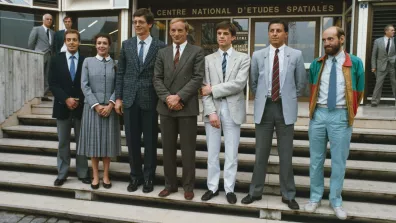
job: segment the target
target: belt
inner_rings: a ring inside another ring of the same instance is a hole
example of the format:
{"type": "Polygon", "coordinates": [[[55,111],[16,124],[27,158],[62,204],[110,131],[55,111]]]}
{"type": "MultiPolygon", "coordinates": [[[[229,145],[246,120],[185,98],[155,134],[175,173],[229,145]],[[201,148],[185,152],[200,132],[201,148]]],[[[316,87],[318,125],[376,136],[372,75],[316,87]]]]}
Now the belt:
{"type": "MultiPolygon", "coordinates": [[[[341,109],[345,109],[348,107],[345,105],[336,105],[335,109],[336,108],[341,109]]],[[[317,107],[322,108],[328,108],[327,104],[317,104],[317,107]]]]}

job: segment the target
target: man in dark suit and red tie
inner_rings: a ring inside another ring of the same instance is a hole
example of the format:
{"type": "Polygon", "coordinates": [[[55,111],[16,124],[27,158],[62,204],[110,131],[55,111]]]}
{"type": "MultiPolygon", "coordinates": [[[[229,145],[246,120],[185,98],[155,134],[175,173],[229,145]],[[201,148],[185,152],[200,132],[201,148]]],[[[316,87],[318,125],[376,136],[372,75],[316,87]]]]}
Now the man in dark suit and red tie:
{"type": "MultiPolygon", "coordinates": [[[[71,136],[71,128],[73,128],[76,142],[76,148],[78,148],[78,141],[80,132],[81,120],[84,102],[84,96],[81,87],[81,75],[82,65],[85,58],[78,53],[78,49],[80,42],[80,33],[76,30],[68,30],[65,34],[65,43],[67,47],[66,52],[57,54],[51,60],[49,79],[49,87],[55,98],[53,109],[53,118],[56,118],[58,137],[59,142],[57,160],[58,176],[54,183],[55,187],[63,185],[67,178],[71,160],[70,146],[71,136]]],[[[86,156],[76,155],[76,169],[79,180],[86,184],[91,184],[91,180],[88,171],[88,164],[86,156]]]]}
{"type": "Polygon", "coordinates": [[[176,158],[178,133],[180,136],[180,146],[182,154],[182,161],[183,169],[182,182],[185,193],[184,194],[185,200],[192,200],[194,196],[193,192],[195,177],[195,156],[197,129],[197,115],[199,114],[198,89],[201,87],[204,75],[204,52],[202,48],[192,45],[187,42],[187,38],[189,26],[186,20],[181,18],[175,18],[170,21],[170,35],[174,44],[158,51],[155,67],[153,83],[159,99],[157,107],[157,110],[160,115],[160,122],[164,160],[163,160],[165,179],[165,189],[159,193],[159,197],[166,197],[173,193],[178,191],[176,158]]]}
{"type": "Polygon", "coordinates": [[[136,36],[123,42],[119,58],[118,71],[116,75],[116,101],[115,110],[119,115],[123,115],[125,124],[125,131],[128,149],[130,166],[130,182],[127,188],[128,192],[133,192],[137,190],[139,186],[143,184],[143,192],[146,193],[153,191],[157,157],[158,127],[158,114],[155,108],[158,100],[157,96],[154,89],[152,80],[154,71],[155,60],[158,50],[166,46],[164,43],[150,35],[150,30],[154,22],[154,17],[151,11],[145,8],[140,8],[133,15],[133,20],[136,36]],[[142,159],[141,152],[141,137],[143,132],[144,142],[144,159],[142,159]]]}

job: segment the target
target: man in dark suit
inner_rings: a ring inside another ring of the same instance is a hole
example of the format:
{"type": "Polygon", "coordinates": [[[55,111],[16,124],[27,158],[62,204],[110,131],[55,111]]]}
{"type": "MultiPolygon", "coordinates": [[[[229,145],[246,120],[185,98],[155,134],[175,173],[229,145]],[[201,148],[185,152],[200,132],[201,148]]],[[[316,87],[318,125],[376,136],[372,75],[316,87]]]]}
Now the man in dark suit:
{"type": "Polygon", "coordinates": [[[47,97],[45,96],[49,89],[48,80],[49,67],[52,51],[53,46],[54,32],[51,28],[53,20],[52,15],[46,13],[43,17],[43,25],[34,27],[33,28],[29,36],[28,43],[28,48],[36,51],[45,53],[44,56],[44,94],[42,98],[43,101],[52,101],[47,97]]]}
{"type": "MultiPolygon", "coordinates": [[[[80,36],[78,30],[68,30],[65,34],[65,43],[67,47],[67,51],[54,56],[51,60],[49,80],[49,84],[51,91],[55,97],[53,109],[53,118],[57,118],[57,124],[58,138],[59,142],[57,160],[58,176],[54,183],[55,186],[61,186],[66,181],[71,160],[70,153],[71,128],[74,128],[76,147],[78,149],[78,141],[79,137],[81,120],[84,102],[84,96],[81,87],[81,71],[83,62],[85,58],[79,55],[78,50],[80,40],[80,36]]],[[[90,184],[91,182],[88,171],[88,163],[85,156],[76,155],[76,166],[78,179],[86,184],[90,184]]]]}
{"type": "Polygon", "coordinates": [[[66,31],[71,29],[72,25],[72,18],[69,16],[65,16],[67,17],[64,17],[63,21],[65,29],[60,30],[56,32],[55,31],[53,47],[54,49],[53,51],[57,54],[61,52],[66,52],[67,48],[65,43],[64,42],[64,35],[66,31]]]}
{"type": "Polygon", "coordinates": [[[185,199],[189,200],[193,199],[194,195],[193,191],[195,178],[195,156],[197,129],[197,116],[199,113],[198,90],[201,86],[203,80],[205,67],[204,62],[204,52],[202,48],[187,43],[188,28],[189,26],[185,19],[177,18],[171,20],[170,25],[170,34],[173,41],[173,45],[160,50],[158,53],[155,66],[153,83],[159,98],[157,110],[160,115],[160,122],[163,151],[163,160],[165,179],[165,189],[159,193],[159,197],[166,197],[178,190],[176,170],[176,163],[177,137],[180,133],[180,144],[182,155],[183,174],[182,179],[185,199]]]}
{"type": "Polygon", "coordinates": [[[155,108],[158,98],[155,92],[152,81],[156,56],[159,49],[166,47],[163,42],[150,36],[150,30],[154,21],[154,16],[148,9],[142,8],[136,11],[133,16],[134,26],[137,36],[123,42],[119,58],[118,71],[116,77],[116,102],[115,109],[118,114],[124,116],[126,138],[128,147],[130,167],[130,183],[127,188],[128,192],[133,192],[137,190],[140,185],[144,183],[143,192],[146,193],[153,191],[153,185],[156,169],[157,153],[158,131],[158,114],[155,108]],[[141,140],[142,132],[144,139],[144,160],[142,160],[141,151],[141,140]],[[144,170],[141,169],[144,162],[144,170]]]}

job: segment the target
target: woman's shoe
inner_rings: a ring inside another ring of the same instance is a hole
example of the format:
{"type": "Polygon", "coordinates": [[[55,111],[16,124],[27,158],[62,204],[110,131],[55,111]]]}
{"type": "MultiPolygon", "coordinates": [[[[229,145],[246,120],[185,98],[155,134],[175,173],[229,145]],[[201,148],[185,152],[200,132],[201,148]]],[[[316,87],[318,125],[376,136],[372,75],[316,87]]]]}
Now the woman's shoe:
{"type": "Polygon", "coordinates": [[[110,189],[112,186],[111,182],[108,184],[107,185],[104,181],[103,183],[103,187],[107,189],[110,189]]]}
{"type": "Polygon", "coordinates": [[[99,183],[95,185],[91,184],[91,188],[95,190],[99,188],[100,183],[99,183]]]}

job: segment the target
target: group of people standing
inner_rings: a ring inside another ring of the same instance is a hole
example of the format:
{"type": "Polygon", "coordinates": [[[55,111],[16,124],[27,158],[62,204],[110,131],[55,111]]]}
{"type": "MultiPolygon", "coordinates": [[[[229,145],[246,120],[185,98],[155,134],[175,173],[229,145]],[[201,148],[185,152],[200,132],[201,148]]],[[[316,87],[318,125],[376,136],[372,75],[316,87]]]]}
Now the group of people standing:
{"type": "Polygon", "coordinates": [[[179,136],[183,170],[181,182],[186,200],[194,199],[195,155],[197,131],[197,117],[199,113],[199,94],[202,95],[203,108],[208,154],[207,192],[200,199],[206,202],[219,194],[221,133],[223,132],[225,145],[224,188],[227,201],[231,204],[238,202],[234,190],[236,179],[241,124],[246,121],[246,107],[244,91],[249,75],[252,92],[255,96],[254,115],[256,142],[256,156],[253,175],[248,195],[241,200],[244,205],[262,199],[274,128],[277,138],[277,144],[280,161],[280,182],[282,201],[292,209],[300,209],[295,199],[296,191],[292,164],[294,125],[297,119],[298,101],[308,80],[311,87],[309,133],[311,161],[310,171],[311,185],[310,201],[305,207],[305,211],[314,212],[320,205],[324,190],[323,166],[326,155],[327,141],[330,141],[332,168],[330,183],[330,204],[338,218],[347,219],[347,213],[342,207],[342,191],[346,162],[349,152],[353,121],[362,98],[364,87],[364,74],[362,60],[344,51],[342,46],[345,40],[345,33],[341,28],[332,27],[324,31],[322,39],[326,55],[312,61],[308,76],[305,69],[302,52],[287,46],[288,25],[280,20],[270,21],[268,28],[270,46],[253,53],[252,59],[246,54],[236,51],[232,46],[237,30],[229,20],[216,25],[217,42],[219,50],[205,57],[203,48],[188,43],[187,38],[189,26],[184,18],[171,19],[169,26],[173,45],[169,46],[149,34],[154,22],[154,16],[148,9],[140,8],[132,15],[136,36],[123,42],[117,66],[109,55],[110,35],[100,34],[95,37],[96,57],[83,58],[78,51],[80,36],[77,30],[67,29],[64,34],[65,50],[52,58],[49,75],[49,86],[55,97],[53,117],[57,119],[59,143],[58,160],[58,176],[54,183],[58,187],[66,181],[70,162],[70,131],[73,126],[77,145],[76,165],[78,178],[96,190],[100,184],[98,169],[99,158],[103,160],[103,187],[110,188],[109,168],[111,157],[119,156],[121,152],[119,115],[124,118],[130,168],[130,182],[126,190],[133,193],[143,184],[143,193],[153,192],[157,164],[158,114],[160,123],[165,183],[165,188],[159,193],[159,197],[166,197],[178,191],[177,168],[176,156],[178,147],[177,142],[179,136]],[[93,177],[91,181],[86,157],[92,158],[93,177]],[[144,158],[140,148],[143,134],[144,158]]]}

